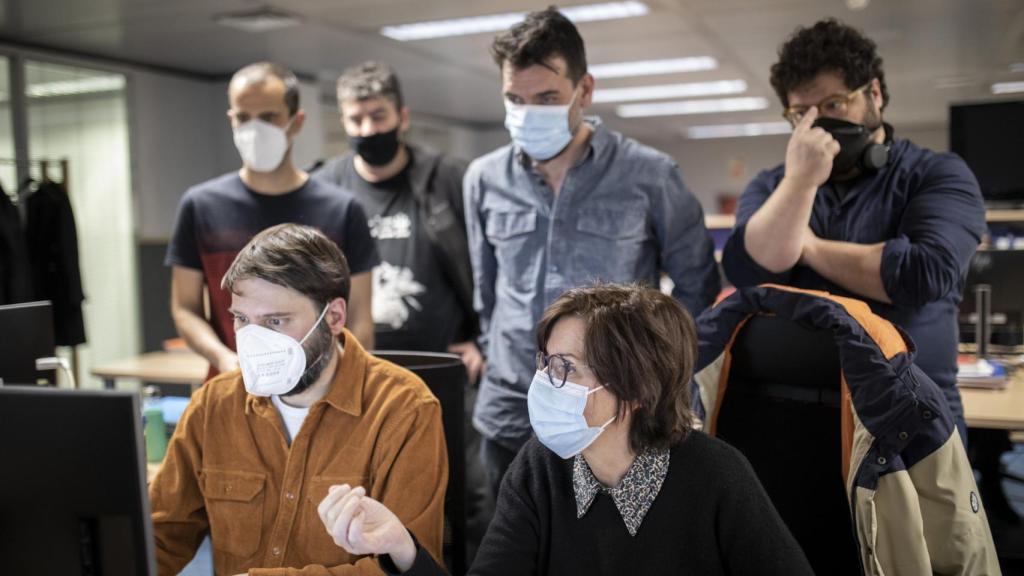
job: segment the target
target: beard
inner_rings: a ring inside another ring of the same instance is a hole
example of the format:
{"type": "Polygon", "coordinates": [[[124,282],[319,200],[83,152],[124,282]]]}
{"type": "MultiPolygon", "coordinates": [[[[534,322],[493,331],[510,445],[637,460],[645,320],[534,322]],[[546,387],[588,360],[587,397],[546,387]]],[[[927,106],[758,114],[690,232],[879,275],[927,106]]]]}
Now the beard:
{"type": "Polygon", "coordinates": [[[869,98],[866,103],[867,104],[862,124],[873,133],[883,125],[880,110],[875,105],[873,101],[869,98]]]}
{"type": "Polygon", "coordinates": [[[287,397],[296,395],[305,391],[314,384],[321,375],[333,356],[335,339],[325,323],[321,323],[303,347],[306,358],[306,369],[294,387],[290,391],[280,396],[287,397]]]}

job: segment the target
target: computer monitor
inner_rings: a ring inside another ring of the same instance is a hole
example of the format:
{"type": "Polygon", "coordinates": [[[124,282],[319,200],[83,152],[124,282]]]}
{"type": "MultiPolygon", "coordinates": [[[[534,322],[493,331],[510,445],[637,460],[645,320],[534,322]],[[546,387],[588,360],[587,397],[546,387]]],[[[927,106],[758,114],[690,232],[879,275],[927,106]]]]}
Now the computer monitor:
{"type": "Polygon", "coordinates": [[[54,384],[56,380],[55,370],[37,370],[35,362],[36,358],[53,357],[55,353],[55,343],[52,310],[50,301],[41,301],[6,305],[0,305],[0,380],[4,385],[17,384],[34,384],[41,383],[54,384]]]}
{"type": "Polygon", "coordinates": [[[950,149],[964,159],[978,180],[985,201],[1018,204],[1024,202],[1024,165],[1019,161],[1021,152],[1024,147],[1024,100],[955,105],[950,107],[949,126],[950,149]]]}
{"type": "Polygon", "coordinates": [[[980,284],[990,285],[991,320],[991,344],[1003,346],[1021,346],[1024,342],[1024,293],[1024,250],[977,250],[970,263],[959,314],[960,338],[961,342],[975,342],[976,309],[974,287],[980,284]]]}
{"type": "Polygon", "coordinates": [[[138,394],[124,391],[74,390],[34,387],[0,387],[0,524],[0,572],[13,575],[112,576],[156,576],[153,535],[146,484],[144,448],[138,394]]]}

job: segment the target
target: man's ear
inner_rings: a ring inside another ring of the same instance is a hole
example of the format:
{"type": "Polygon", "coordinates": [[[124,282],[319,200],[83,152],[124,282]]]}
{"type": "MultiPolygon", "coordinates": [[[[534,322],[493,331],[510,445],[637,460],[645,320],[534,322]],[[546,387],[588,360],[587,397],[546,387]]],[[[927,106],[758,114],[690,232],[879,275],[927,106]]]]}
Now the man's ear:
{"type": "Polygon", "coordinates": [[[400,133],[405,133],[409,130],[410,124],[410,111],[408,106],[402,106],[399,112],[400,121],[399,124],[399,128],[400,133]]]}
{"type": "Polygon", "coordinates": [[[301,130],[304,124],[306,117],[305,110],[299,109],[293,117],[291,125],[289,131],[289,135],[293,137],[297,135],[301,130]]]}
{"type": "Polygon", "coordinates": [[[328,309],[325,315],[324,321],[331,331],[332,335],[337,336],[341,334],[347,319],[347,304],[345,300],[339,297],[331,301],[328,305],[328,309]]]}
{"type": "Polygon", "coordinates": [[[579,98],[581,108],[587,108],[591,106],[595,86],[595,82],[594,78],[591,74],[587,73],[580,80],[581,90],[579,98]]]}
{"type": "Polygon", "coordinates": [[[876,110],[881,111],[884,104],[884,100],[881,89],[880,81],[876,78],[871,81],[869,89],[869,93],[875,106],[876,110]]]}

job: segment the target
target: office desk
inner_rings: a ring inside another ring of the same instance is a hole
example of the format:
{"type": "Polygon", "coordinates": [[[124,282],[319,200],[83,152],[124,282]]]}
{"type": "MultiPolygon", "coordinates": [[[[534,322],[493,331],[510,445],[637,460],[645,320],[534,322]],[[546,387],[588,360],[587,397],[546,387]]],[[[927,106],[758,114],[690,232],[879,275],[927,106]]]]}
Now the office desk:
{"type": "Polygon", "coordinates": [[[194,352],[187,350],[167,352],[163,351],[146,353],[139,356],[111,362],[96,366],[92,370],[92,375],[103,379],[105,388],[113,389],[115,381],[120,378],[135,378],[147,382],[166,384],[189,384],[193,389],[205,382],[209,366],[206,360],[194,352]]]}
{"type": "Polygon", "coordinates": [[[1007,388],[1000,390],[959,387],[964,409],[966,421],[969,427],[1014,430],[1024,430],[1024,368],[1018,368],[1012,373],[1007,388]]]}

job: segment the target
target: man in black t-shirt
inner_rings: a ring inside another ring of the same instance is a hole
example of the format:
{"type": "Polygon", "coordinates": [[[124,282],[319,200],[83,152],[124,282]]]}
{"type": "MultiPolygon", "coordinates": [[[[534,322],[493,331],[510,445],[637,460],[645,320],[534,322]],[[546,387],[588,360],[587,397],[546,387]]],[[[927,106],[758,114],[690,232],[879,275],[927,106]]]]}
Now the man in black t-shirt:
{"type": "Polygon", "coordinates": [[[302,128],[305,116],[298,103],[298,81],[292,72],[271,63],[257,63],[238,70],[229,84],[229,116],[236,146],[244,164],[241,169],[191,187],[182,199],[164,264],[172,267],[172,314],[176,327],[191,348],[209,360],[212,374],[237,368],[230,294],[220,287],[221,278],[241,248],[257,233],[274,225],[292,222],[316,227],[338,244],[346,257],[352,276],[348,307],[349,329],[367,350],[374,347],[371,312],[371,270],[379,261],[362,209],[352,196],[325,182],[310,179],[308,174],[292,165],[291,141],[302,128]],[[209,290],[209,321],[204,312],[203,285],[209,290]]]}
{"type": "Polygon", "coordinates": [[[478,327],[472,304],[472,281],[462,207],[462,180],[464,165],[404,139],[409,127],[409,108],[404,107],[397,77],[387,65],[369,62],[347,70],[337,81],[342,124],[348,135],[352,152],[327,163],[315,176],[353,193],[367,214],[371,236],[375,239],[382,263],[373,272],[373,315],[377,349],[456,352],[462,356],[472,383],[478,379],[483,360],[475,343],[478,327]]]}
{"type": "Polygon", "coordinates": [[[467,499],[467,555],[471,560],[494,511],[478,457],[479,435],[469,423],[475,399],[475,385],[483,369],[483,359],[475,341],[480,328],[472,304],[473,284],[464,219],[462,185],[465,166],[427,148],[410,144],[404,137],[409,128],[409,109],[404,106],[397,76],[387,65],[368,62],[345,71],[337,83],[341,120],[353,152],[328,162],[315,176],[352,192],[365,210],[382,261],[373,272],[373,316],[377,349],[447,352],[461,354],[471,385],[465,392],[466,423],[464,427],[467,499]]]}

